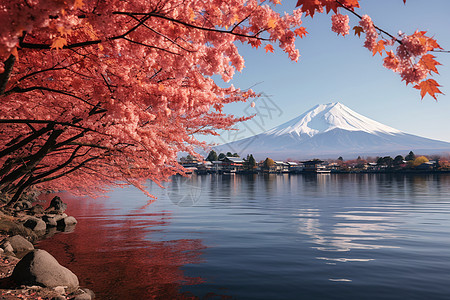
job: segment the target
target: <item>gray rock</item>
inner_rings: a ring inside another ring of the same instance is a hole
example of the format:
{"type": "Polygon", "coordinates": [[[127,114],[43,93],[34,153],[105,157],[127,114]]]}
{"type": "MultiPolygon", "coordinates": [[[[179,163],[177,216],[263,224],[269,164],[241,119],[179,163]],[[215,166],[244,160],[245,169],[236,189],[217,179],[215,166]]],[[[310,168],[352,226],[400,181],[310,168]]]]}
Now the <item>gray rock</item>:
{"type": "Polygon", "coordinates": [[[1,244],[1,248],[3,249],[5,253],[10,254],[14,252],[14,249],[11,244],[6,238],[5,240],[3,240],[1,244]]]}
{"type": "Polygon", "coordinates": [[[91,299],[94,299],[95,297],[95,293],[91,290],[87,288],[81,288],[82,291],[83,289],[83,291],[91,296],[91,299]]]}
{"type": "Polygon", "coordinates": [[[77,224],[77,220],[73,217],[71,216],[69,216],[65,218],[58,221],[57,223],[58,227],[64,228],[67,227],[72,226],[76,224],[77,224]]]}
{"type": "Polygon", "coordinates": [[[22,252],[34,250],[34,247],[32,243],[31,243],[23,237],[19,235],[15,235],[15,236],[7,238],[7,239],[14,250],[15,253],[20,252],[22,252]]]}
{"type": "Polygon", "coordinates": [[[55,217],[48,215],[44,215],[42,218],[42,219],[46,224],[47,227],[55,227],[57,226],[57,222],[55,217]]]}
{"type": "Polygon", "coordinates": [[[56,196],[51,200],[50,205],[46,210],[47,211],[53,211],[57,212],[62,213],[67,209],[67,204],[63,202],[59,196],[56,196]]]}
{"type": "Polygon", "coordinates": [[[53,215],[53,216],[55,219],[57,223],[58,221],[67,217],[68,217],[68,215],[64,213],[60,214],[53,215]]]}
{"type": "Polygon", "coordinates": [[[28,228],[33,229],[31,230],[40,232],[45,231],[46,227],[47,227],[45,222],[42,219],[34,217],[29,217],[25,222],[23,225],[28,228]]]}
{"type": "Polygon", "coordinates": [[[42,205],[38,204],[36,204],[36,205],[32,207],[29,211],[29,213],[36,215],[39,215],[44,213],[44,209],[42,205]]]}
{"type": "Polygon", "coordinates": [[[66,290],[65,292],[65,287],[63,286],[58,286],[53,288],[55,292],[59,293],[60,294],[65,294],[66,290]]]}
{"type": "Polygon", "coordinates": [[[32,208],[32,206],[31,202],[24,200],[20,201],[17,201],[13,206],[14,209],[17,210],[23,210],[32,208]]]}
{"type": "Polygon", "coordinates": [[[11,236],[19,234],[20,235],[31,238],[32,241],[36,239],[37,237],[35,233],[30,229],[25,227],[21,224],[5,219],[0,219],[0,231],[4,232],[11,236]]]}
{"type": "Polygon", "coordinates": [[[60,286],[66,286],[66,293],[70,293],[76,291],[79,286],[79,282],[77,276],[68,269],[60,265],[54,257],[44,250],[37,249],[30,252],[19,261],[13,271],[11,278],[19,285],[38,285],[52,288],[60,286]]]}
{"type": "Polygon", "coordinates": [[[92,299],[91,295],[90,295],[87,293],[82,292],[84,293],[80,294],[79,294],[74,297],[73,300],[90,300],[92,299]]]}

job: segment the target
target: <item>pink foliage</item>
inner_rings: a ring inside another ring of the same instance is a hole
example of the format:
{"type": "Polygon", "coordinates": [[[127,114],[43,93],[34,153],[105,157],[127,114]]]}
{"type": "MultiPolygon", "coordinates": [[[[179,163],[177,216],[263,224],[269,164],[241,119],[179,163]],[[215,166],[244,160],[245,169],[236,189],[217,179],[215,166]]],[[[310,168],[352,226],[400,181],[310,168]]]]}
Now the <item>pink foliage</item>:
{"type": "Polygon", "coordinates": [[[244,69],[244,61],[237,49],[236,43],[247,43],[256,46],[264,39],[279,46],[294,62],[300,55],[295,46],[295,30],[301,23],[301,13],[298,9],[291,15],[282,15],[256,0],[215,1],[179,0],[148,1],[136,0],[124,1],[120,0],[98,1],[35,0],[27,1],[2,1],[0,9],[0,72],[6,72],[6,60],[13,54],[18,57],[13,66],[3,94],[0,93],[2,108],[0,115],[0,188],[4,192],[14,192],[24,183],[54,190],[78,190],[82,192],[95,192],[108,185],[131,184],[143,189],[146,180],[152,180],[158,183],[176,173],[184,173],[177,161],[177,152],[184,151],[194,154],[194,146],[205,146],[194,138],[192,134],[215,134],[218,129],[230,129],[233,124],[244,119],[224,114],[222,108],[224,104],[246,100],[256,95],[251,91],[242,91],[234,87],[222,88],[210,77],[217,74],[225,81],[231,80],[235,72],[244,69]]]}
{"type": "Polygon", "coordinates": [[[378,34],[371,19],[368,15],[364,15],[359,23],[360,25],[363,29],[366,34],[366,38],[364,43],[364,47],[370,50],[372,52],[377,44],[378,34]]]}
{"type": "Polygon", "coordinates": [[[347,15],[336,14],[332,16],[332,31],[342,35],[343,36],[348,35],[349,33],[350,28],[349,23],[349,16],[347,15]]]}

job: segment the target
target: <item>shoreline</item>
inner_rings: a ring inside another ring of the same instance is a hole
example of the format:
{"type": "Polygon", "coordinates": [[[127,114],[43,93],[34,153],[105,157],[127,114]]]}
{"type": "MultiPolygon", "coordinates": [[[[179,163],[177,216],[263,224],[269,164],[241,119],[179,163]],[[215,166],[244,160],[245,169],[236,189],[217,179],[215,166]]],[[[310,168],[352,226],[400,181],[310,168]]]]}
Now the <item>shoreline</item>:
{"type": "Polygon", "coordinates": [[[88,289],[80,287],[77,275],[73,274],[70,270],[60,265],[50,253],[35,247],[36,243],[59,233],[73,231],[77,223],[75,218],[64,213],[68,206],[57,196],[52,199],[48,208],[44,209],[35,198],[19,200],[11,206],[1,205],[0,210],[0,299],[12,300],[17,299],[33,299],[40,300],[44,299],[61,300],[67,299],[76,300],[87,300],[95,298],[95,294],[88,289]]]}
{"type": "Polygon", "coordinates": [[[273,174],[280,175],[284,174],[291,175],[304,175],[327,174],[409,174],[413,175],[440,174],[450,174],[450,170],[369,170],[354,170],[350,171],[338,170],[329,170],[329,172],[313,172],[315,171],[307,172],[301,172],[297,171],[287,172],[283,172],[251,171],[223,172],[196,172],[188,173],[189,175],[194,174],[199,176],[208,175],[261,175],[273,174]]]}

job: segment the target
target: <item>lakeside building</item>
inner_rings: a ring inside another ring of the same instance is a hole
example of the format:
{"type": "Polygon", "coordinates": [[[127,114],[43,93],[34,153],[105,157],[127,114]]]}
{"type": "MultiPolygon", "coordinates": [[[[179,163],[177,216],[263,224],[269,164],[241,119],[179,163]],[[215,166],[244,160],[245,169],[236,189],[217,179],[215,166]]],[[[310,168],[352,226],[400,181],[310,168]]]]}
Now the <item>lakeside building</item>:
{"type": "Polygon", "coordinates": [[[244,170],[244,160],[239,157],[232,157],[226,156],[222,161],[221,168],[223,173],[234,173],[239,172],[244,170]]]}
{"type": "Polygon", "coordinates": [[[268,173],[281,174],[318,174],[341,173],[406,173],[417,172],[421,173],[426,172],[450,172],[450,168],[447,164],[440,165],[439,161],[428,161],[415,166],[404,161],[400,164],[394,165],[389,165],[372,162],[357,163],[353,162],[348,163],[338,162],[329,163],[325,161],[317,159],[299,162],[287,161],[274,161],[272,165],[268,168],[261,162],[257,163],[254,167],[250,169],[245,160],[239,157],[227,156],[221,160],[213,161],[200,161],[193,157],[189,156],[181,159],[179,163],[185,168],[187,174],[240,174],[268,173]]]}
{"type": "Polygon", "coordinates": [[[277,173],[289,173],[289,164],[285,163],[287,162],[279,161],[274,161],[275,165],[274,171],[277,173]]]}
{"type": "Polygon", "coordinates": [[[295,173],[300,171],[302,167],[301,166],[299,163],[295,162],[293,162],[289,161],[285,163],[288,165],[288,169],[289,173],[295,173]]]}
{"type": "Polygon", "coordinates": [[[308,160],[310,161],[306,161],[300,162],[304,165],[303,166],[302,172],[307,173],[329,173],[332,171],[326,167],[324,163],[326,163],[324,161],[320,160],[308,160]]]}

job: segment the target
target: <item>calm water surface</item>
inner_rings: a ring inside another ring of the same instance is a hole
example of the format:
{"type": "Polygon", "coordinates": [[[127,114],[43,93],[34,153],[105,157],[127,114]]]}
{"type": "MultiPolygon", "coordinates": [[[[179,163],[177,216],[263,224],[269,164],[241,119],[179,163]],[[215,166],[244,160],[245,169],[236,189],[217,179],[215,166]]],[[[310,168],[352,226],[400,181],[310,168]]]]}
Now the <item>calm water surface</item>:
{"type": "Polygon", "coordinates": [[[55,236],[40,243],[39,247],[47,250],[78,275],[82,286],[93,289],[100,299],[384,299],[450,299],[450,175],[400,175],[348,174],[344,175],[315,175],[195,176],[190,179],[176,177],[164,191],[152,185],[152,193],[159,197],[155,203],[147,205],[147,197],[135,189],[120,189],[109,193],[110,198],[86,199],[65,198],[69,205],[68,213],[75,216],[79,222],[74,232],[55,236]]]}

